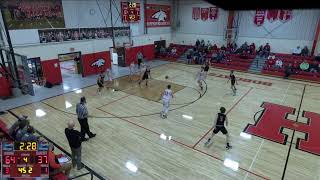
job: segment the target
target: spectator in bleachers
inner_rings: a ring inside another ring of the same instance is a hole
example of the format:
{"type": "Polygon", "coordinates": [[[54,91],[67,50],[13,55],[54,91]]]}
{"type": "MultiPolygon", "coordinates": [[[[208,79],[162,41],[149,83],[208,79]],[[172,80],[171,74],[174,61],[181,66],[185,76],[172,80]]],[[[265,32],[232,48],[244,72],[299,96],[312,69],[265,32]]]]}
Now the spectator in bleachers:
{"type": "Polygon", "coordinates": [[[198,38],[195,45],[197,47],[201,46],[200,45],[200,42],[198,38]]]}
{"type": "Polygon", "coordinates": [[[28,125],[29,124],[21,123],[19,124],[19,128],[16,133],[14,140],[17,141],[22,141],[22,136],[23,138],[26,133],[27,133],[28,125]]]}
{"type": "Polygon", "coordinates": [[[260,56],[268,57],[270,53],[271,48],[269,44],[270,43],[266,43],[266,44],[263,48],[262,54],[260,56]]]}
{"type": "Polygon", "coordinates": [[[292,69],[292,65],[290,62],[287,67],[285,69],[285,74],[284,78],[286,79],[293,73],[292,69]]]}
{"type": "Polygon", "coordinates": [[[221,50],[226,51],[227,49],[223,44],[220,49],[221,50]]]}
{"type": "Polygon", "coordinates": [[[212,45],[210,41],[208,39],[207,43],[206,47],[207,45],[207,50],[211,51],[210,50],[212,49],[212,45]]]}
{"type": "Polygon", "coordinates": [[[309,54],[309,50],[307,46],[305,46],[301,51],[301,55],[304,56],[308,56],[309,54]]]}
{"type": "Polygon", "coordinates": [[[62,173],[67,176],[69,176],[70,172],[72,168],[72,164],[69,162],[61,163],[60,164],[58,159],[63,157],[63,154],[59,154],[55,155],[54,150],[54,146],[51,144],[49,144],[48,156],[49,168],[49,175],[50,177],[60,173],[62,173]]]}
{"type": "Polygon", "coordinates": [[[251,55],[255,53],[255,48],[256,48],[254,43],[253,43],[249,46],[249,50],[251,55]]]}
{"type": "Polygon", "coordinates": [[[176,56],[177,55],[177,51],[176,47],[172,47],[171,52],[171,53],[172,56],[176,56]]]}
{"type": "Polygon", "coordinates": [[[214,51],[211,56],[211,61],[216,61],[217,59],[217,52],[214,51]]]}
{"type": "Polygon", "coordinates": [[[203,47],[205,46],[205,41],[202,39],[200,43],[200,46],[203,47]]]}
{"type": "Polygon", "coordinates": [[[311,69],[309,71],[313,73],[315,73],[319,72],[319,66],[317,62],[315,61],[313,61],[310,65],[309,69],[311,69]]]}
{"type": "Polygon", "coordinates": [[[217,62],[220,63],[223,61],[224,61],[225,57],[224,52],[220,50],[217,55],[217,62]]]}
{"type": "Polygon", "coordinates": [[[214,44],[212,48],[212,50],[218,50],[218,48],[216,44],[214,44]]]}
{"type": "Polygon", "coordinates": [[[309,67],[309,64],[306,60],[304,61],[300,64],[300,69],[304,71],[308,71],[309,67]]]}
{"type": "Polygon", "coordinates": [[[22,136],[21,141],[25,142],[29,142],[36,141],[39,139],[39,136],[37,136],[34,134],[35,132],[33,127],[32,126],[28,126],[27,129],[26,133],[22,136]]]}
{"type": "Polygon", "coordinates": [[[278,58],[275,63],[275,68],[279,68],[280,70],[282,68],[283,64],[282,60],[278,58]]]}
{"type": "Polygon", "coordinates": [[[270,54],[267,59],[275,59],[275,57],[276,59],[275,54],[271,53],[270,54]]]}
{"type": "Polygon", "coordinates": [[[263,46],[262,45],[260,46],[259,47],[257,51],[257,53],[260,57],[263,52],[263,46]]]}
{"type": "Polygon", "coordinates": [[[270,68],[274,66],[275,64],[275,59],[269,58],[271,59],[268,59],[267,63],[267,67],[270,68]]]}
{"type": "Polygon", "coordinates": [[[162,55],[166,55],[166,50],[162,45],[160,48],[160,53],[161,57],[162,55]]]}
{"type": "Polygon", "coordinates": [[[293,49],[292,55],[301,55],[301,50],[300,46],[297,46],[297,47],[293,49]]]}
{"type": "Polygon", "coordinates": [[[240,48],[243,50],[248,50],[248,45],[246,41],[244,44],[242,44],[240,48]]]}
{"type": "Polygon", "coordinates": [[[187,55],[186,59],[187,57],[187,64],[192,64],[192,57],[191,52],[188,52],[187,55]]]}
{"type": "Polygon", "coordinates": [[[293,64],[293,67],[292,68],[294,73],[297,74],[299,70],[299,64],[297,60],[295,60],[293,64]]]}

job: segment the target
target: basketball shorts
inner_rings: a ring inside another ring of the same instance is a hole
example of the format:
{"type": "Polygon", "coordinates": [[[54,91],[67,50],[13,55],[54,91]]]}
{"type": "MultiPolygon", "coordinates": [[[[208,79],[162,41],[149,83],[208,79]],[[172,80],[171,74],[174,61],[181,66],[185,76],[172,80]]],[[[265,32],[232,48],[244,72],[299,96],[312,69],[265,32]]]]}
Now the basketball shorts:
{"type": "Polygon", "coordinates": [[[148,75],[143,75],[142,80],[144,80],[149,79],[148,75]]]}
{"type": "Polygon", "coordinates": [[[103,84],[99,83],[98,84],[98,85],[101,89],[103,86],[103,84]]]}
{"type": "Polygon", "coordinates": [[[224,127],[226,126],[216,126],[216,127],[213,131],[214,134],[216,134],[220,132],[220,130],[223,134],[227,134],[228,132],[226,128],[224,127]]]}

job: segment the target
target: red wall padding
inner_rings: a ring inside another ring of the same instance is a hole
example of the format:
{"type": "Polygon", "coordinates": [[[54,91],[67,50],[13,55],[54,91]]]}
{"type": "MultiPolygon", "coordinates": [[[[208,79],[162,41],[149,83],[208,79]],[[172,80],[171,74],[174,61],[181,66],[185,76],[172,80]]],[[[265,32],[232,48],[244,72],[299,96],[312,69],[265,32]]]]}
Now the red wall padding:
{"type": "Polygon", "coordinates": [[[104,51],[104,52],[100,52],[96,53],[82,55],[81,59],[82,59],[83,72],[83,76],[86,76],[94,74],[98,74],[105,71],[106,69],[111,67],[110,51],[104,51]],[[99,59],[104,59],[105,61],[105,62],[104,66],[99,67],[93,66],[91,65],[99,59]]]}
{"type": "Polygon", "coordinates": [[[4,71],[1,67],[0,70],[1,71],[0,78],[0,97],[8,97],[12,95],[12,94],[9,81],[7,80],[3,74],[4,74],[4,71]]]}
{"type": "Polygon", "coordinates": [[[141,51],[145,59],[150,60],[154,59],[154,44],[152,44],[148,45],[140,46],[128,48],[126,50],[126,64],[128,67],[133,60],[136,64],[137,62],[137,54],[140,50],[141,51]]]}
{"type": "Polygon", "coordinates": [[[59,84],[62,83],[62,78],[60,66],[59,61],[58,59],[52,59],[54,60],[41,61],[42,66],[43,74],[46,79],[46,81],[51,83],[55,85],[55,84],[59,84]]]}

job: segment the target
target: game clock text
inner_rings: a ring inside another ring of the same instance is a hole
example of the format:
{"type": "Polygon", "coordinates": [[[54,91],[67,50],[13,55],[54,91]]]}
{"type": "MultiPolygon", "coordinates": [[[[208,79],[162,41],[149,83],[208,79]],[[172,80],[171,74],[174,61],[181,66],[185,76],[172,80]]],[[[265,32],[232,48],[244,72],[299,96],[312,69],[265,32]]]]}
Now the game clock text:
{"type": "Polygon", "coordinates": [[[139,22],[140,20],[140,3],[132,2],[121,2],[122,20],[125,23],[132,23],[139,22]]]}

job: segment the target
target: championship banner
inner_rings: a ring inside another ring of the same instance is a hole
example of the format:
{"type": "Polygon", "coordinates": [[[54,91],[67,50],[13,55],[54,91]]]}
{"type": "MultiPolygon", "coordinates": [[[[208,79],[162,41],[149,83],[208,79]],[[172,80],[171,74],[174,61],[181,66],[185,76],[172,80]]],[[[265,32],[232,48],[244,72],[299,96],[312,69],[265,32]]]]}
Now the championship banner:
{"type": "Polygon", "coordinates": [[[167,5],[150,4],[146,4],[145,7],[145,18],[146,26],[149,27],[157,27],[170,26],[171,24],[171,6],[167,5]]]}
{"type": "Polygon", "coordinates": [[[267,13],[267,19],[271,22],[272,22],[278,19],[279,11],[280,10],[268,10],[267,13]]]}
{"type": "Polygon", "coordinates": [[[196,20],[200,19],[200,8],[198,7],[193,7],[192,10],[192,19],[196,20]]]}
{"type": "Polygon", "coordinates": [[[209,18],[211,20],[215,21],[218,17],[219,8],[217,7],[210,7],[209,18]]]}
{"type": "Polygon", "coordinates": [[[267,10],[256,10],[256,12],[254,18],[254,24],[258,25],[256,26],[261,26],[264,22],[266,11],[267,10]]]}
{"type": "Polygon", "coordinates": [[[208,20],[209,16],[209,8],[201,8],[201,20],[205,21],[208,20]]]}
{"type": "Polygon", "coordinates": [[[279,17],[280,20],[283,21],[287,21],[291,19],[292,17],[292,10],[280,10],[279,17]]]}

